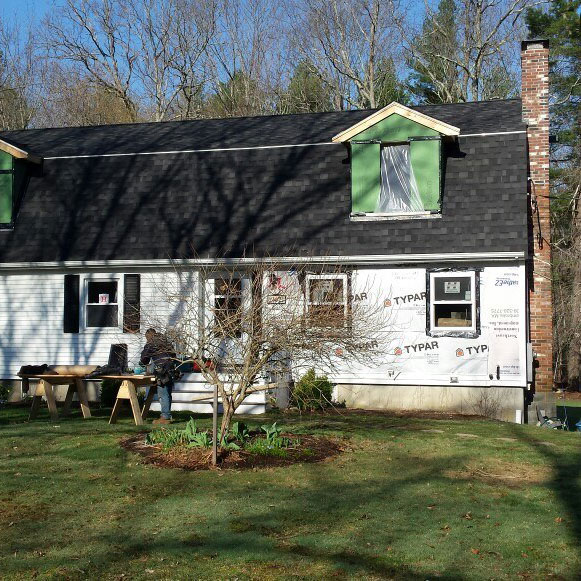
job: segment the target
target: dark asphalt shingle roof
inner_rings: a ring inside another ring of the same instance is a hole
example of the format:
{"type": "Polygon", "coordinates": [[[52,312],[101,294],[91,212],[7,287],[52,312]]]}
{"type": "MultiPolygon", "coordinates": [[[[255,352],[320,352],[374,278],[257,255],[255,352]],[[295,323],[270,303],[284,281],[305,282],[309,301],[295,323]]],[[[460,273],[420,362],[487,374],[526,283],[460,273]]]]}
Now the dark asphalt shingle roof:
{"type": "MultiPolygon", "coordinates": [[[[373,110],[352,111],[219,119],[207,119],[187,121],[62,128],[4,132],[0,136],[26,150],[30,150],[44,157],[142,152],[265,146],[328,142],[338,133],[372,114],[373,110]]],[[[521,99],[412,107],[425,114],[460,128],[462,134],[467,134],[496,131],[512,131],[525,129],[521,119],[521,99]]]]}
{"type": "MultiPolygon", "coordinates": [[[[0,262],[33,262],[67,260],[137,260],[229,255],[377,255],[472,252],[527,251],[527,189],[526,134],[516,133],[462,138],[455,144],[445,143],[441,218],[369,222],[350,221],[351,202],[348,151],[342,144],[266,149],[247,149],[144,156],[122,156],[45,160],[42,169],[30,164],[32,172],[12,230],[0,230],[0,262]]],[[[323,114],[152,124],[12,132],[44,156],[92,155],[98,152],[125,152],[240,147],[329,141],[332,136],[370,113],[365,111],[323,114]]],[[[436,106],[421,109],[437,118],[460,127],[463,134],[523,130],[519,100],[436,106]]]]}

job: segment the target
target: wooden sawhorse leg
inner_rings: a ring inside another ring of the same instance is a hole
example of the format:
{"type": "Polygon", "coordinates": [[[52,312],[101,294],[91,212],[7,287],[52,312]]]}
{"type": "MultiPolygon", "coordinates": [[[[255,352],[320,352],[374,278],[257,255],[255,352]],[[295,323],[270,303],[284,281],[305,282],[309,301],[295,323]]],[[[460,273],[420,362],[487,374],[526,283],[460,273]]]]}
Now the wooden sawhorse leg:
{"type": "Polygon", "coordinates": [[[58,413],[53,388],[53,386],[46,381],[41,379],[38,384],[33,398],[29,420],[34,419],[37,414],[43,394],[46,397],[51,419],[53,421],[58,421],[58,413]]]}
{"type": "Polygon", "coordinates": [[[67,386],[67,391],[66,396],[64,402],[64,407],[62,413],[64,417],[70,415],[70,409],[74,394],[76,390],[76,383],[72,383],[67,386]]]}
{"type": "Polygon", "coordinates": [[[70,408],[74,394],[76,391],[80,403],[82,414],[85,419],[90,418],[91,416],[85,384],[81,378],[76,378],[73,383],[69,384],[68,387],[64,405],[64,409],[63,414],[70,415],[70,408]]]}
{"type": "Polygon", "coordinates": [[[76,378],[75,382],[82,413],[84,419],[90,418],[91,414],[89,406],[87,393],[86,389],[86,385],[81,378],[76,378]]]}
{"type": "Polygon", "coordinates": [[[109,424],[115,424],[123,400],[129,400],[131,404],[133,414],[136,425],[143,425],[143,421],[141,411],[140,409],[135,386],[130,380],[124,380],[120,386],[110,419],[109,424]]]}

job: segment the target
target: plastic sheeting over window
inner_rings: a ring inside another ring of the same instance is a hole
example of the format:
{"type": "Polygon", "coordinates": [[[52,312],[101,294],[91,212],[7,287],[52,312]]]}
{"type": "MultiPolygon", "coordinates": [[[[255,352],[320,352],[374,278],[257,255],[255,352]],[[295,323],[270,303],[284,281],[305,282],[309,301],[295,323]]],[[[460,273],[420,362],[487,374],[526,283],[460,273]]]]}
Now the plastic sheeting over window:
{"type": "Polygon", "coordinates": [[[381,148],[381,178],[380,195],[375,209],[375,213],[400,213],[421,212],[425,211],[418,189],[410,161],[410,145],[394,145],[381,148]]]}

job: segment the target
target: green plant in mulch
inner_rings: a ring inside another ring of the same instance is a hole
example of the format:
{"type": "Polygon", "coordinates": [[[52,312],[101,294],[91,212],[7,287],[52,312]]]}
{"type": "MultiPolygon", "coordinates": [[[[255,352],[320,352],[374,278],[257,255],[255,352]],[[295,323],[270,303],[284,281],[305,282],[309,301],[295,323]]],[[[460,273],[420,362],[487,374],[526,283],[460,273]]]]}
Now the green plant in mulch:
{"type": "Polygon", "coordinates": [[[146,437],[146,444],[153,445],[161,444],[164,449],[167,450],[177,446],[196,447],[210,447],[212,442],[211,438],[207,431],[199,431],[194,419],[191,417],[184,428],[159,428],[151,431],[146,437]]]}
{"type": "MultiPolygon", "coordinates": [[[[297,444],[299,440],[293,440],[287,437],[281,436],[281,431],[276,422],[271,425],[263,425],[261,428],[264,438],[257,434],[253,437],[245,424],[241,422],[235,422],[225,438],[221,441],[220,448],[235,451],[243,449],[248,452],[263,455],[286,456],[286,449],[297,444]]],[[[199,430],[194,419],[190,418],[184,428],[157,428],[148,433],[145,440],[148,445],[161,445],[165,451],[180,446],[190,448],[209,448],[212,444],[212,438],[208,430],[203,431],[199,430]]]]}
{"type": "Polygon", "coordinates": [[[293,388],[290,400],[291,406],[296,407],[300,410],[314,411],[324,409],[330,405],[332,395],[333,385],[326,376],[317,376],[315,372],[314,368],[310,368],[300,379],[293,388]]]}
{"type": "Polygon", "coordinates": [[[256,438],[249,442],[243,448],[248,452],[259,455],[268,456],[286,457],[288,454],[287,449],[297,445],[300,442],[287,437],[281,436],[281,430],[275,421],[272,425],[265,425],[261,426],[261,430],[265,434],[265,438],[256,438]]]}

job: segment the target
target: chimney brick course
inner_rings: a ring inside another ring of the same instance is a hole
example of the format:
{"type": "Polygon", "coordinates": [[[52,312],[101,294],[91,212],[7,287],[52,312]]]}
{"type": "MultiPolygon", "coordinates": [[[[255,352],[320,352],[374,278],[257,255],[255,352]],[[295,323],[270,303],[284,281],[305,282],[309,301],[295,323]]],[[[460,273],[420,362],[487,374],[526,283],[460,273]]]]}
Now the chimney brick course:
{"type": "Polygon", "coordinates": [[[527,125],[527,132],[529,167],[529,194],[531,201],[531,218],[530,231],[532,235],[531,247],[532,253],[532,274],[529,291],[530,317],[530,335],[538,363],[536,371],[536,391],[546,391],[553,388],[553,345],[552,302],[550,210],[549,189],[549,67],[548,63],[549,47],[547,40],[527,40],[522,43],[521,57],[522,71],[522,96],[523,120],[527,125]]]}

